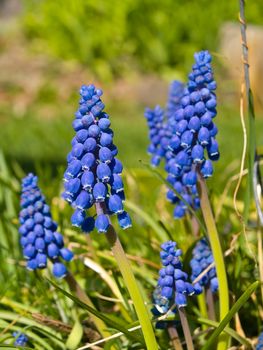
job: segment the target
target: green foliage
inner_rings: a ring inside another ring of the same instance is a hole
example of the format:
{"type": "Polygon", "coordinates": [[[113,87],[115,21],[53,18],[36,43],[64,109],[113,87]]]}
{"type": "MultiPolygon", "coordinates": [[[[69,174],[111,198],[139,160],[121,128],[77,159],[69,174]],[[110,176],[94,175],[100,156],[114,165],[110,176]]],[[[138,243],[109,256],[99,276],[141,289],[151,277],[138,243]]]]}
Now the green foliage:
{"type": "MultiPolygon", "coordinates": [[[[218,46],[218,30],[223,22],[230,20],[237,19],[238,7],[238,2],[234,0],[227,1],[191,0],[162,0],[122,0],[99,0],[95,2],[90,0],[38,0],[24,0],[26,10],[23,17],[24,28],[28,38],[33,39],[40,49],[62,58],[81,62],[97,75],[106,80],[114,76],[118,76],[132,69],[164,73],[174,67],[187,68],[191,65],[193,52],[203,49],[216,50],[218,46]]],[[[247,9],[247,19],[250,23],[261,24],[261,17],[263,10],[263,3],[258,1],[250,4],[247,9]]]]}

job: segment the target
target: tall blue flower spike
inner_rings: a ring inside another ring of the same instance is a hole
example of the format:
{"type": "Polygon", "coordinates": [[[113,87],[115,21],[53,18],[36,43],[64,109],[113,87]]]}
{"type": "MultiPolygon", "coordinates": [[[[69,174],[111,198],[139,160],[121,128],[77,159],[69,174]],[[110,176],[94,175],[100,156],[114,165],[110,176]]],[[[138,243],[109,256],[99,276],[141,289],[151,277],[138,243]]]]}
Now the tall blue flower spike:
{"type": "Polygon", "coordinates": [[[42,193],[37,184],[38,178],[31,173],[22,180],[22,191],[20,204],[21,208],[19,216],[20,226],[19,230],[20,236],[20,242],[23,249],[23,254],[27,262],[27,269],[30,270],[42,269],[46,268],[48,259],[53,263],[53,273],[55,277],[60,278],[64,277],[67,273],[66,267],[60,260],[70,261],[73,257],[73,253],[68,249],[64,247],[64,242],[63,237],[57,230],[57,224],[52,219],[49,206],[46,203],[45,198],[42,193]]]}
{"type": "Polygon", "coordinates": [[[101,100],[102,90],[96,89],[94,85],[83,85],[80,90],[81,97],[79,103],[79,108],[75,115],[75,119],[73,122],[73,127],[76,133],[72,141],[72,149],[67,158],[68,165],[64,175],[64,191],[62,195],[65,200],[68,201],[75,210],[71,218],[72,225],[79,227],[86,233],[93,231],[95,227],[99,233],[106,233],[109,227],[110,223],[108,216],[116,214],[120,228],[125,229],[131,227],[131,220],[129,214],[124,210],[123,203],[125,197],[123,183],[121,176],[123,168],[122,163],[115,157],[118,153],[118,149],[113,143],[113,132],[110,126],[110,122],[109,115],[104,112],[104,105],[101,100]],[[106,208],[107,214],[100,214],[95,218],[88,210],[99,203],[106,208]]]}
{"type": "Polygon", "coordinates": [[[171,159],[171,152],[168,147],[169,145],[170,138],[171,140],[174,123],[175,123],[174,114],[179,107],[180,109],[180,100],[183,95],[184,86],[181,82],[177,81],[172,81],[169,91],[169,98],[167,104],[167,108],[165,112],[161,107],[157,105],[153,110],[149,108],[145,108],[145,116],[149,129],[149,138],[151,142],[148,148],[148,153],[152,156],[151,161],[152,166],[158,166],[164,157],[165,161],[171,159]]]}
{"type": "Polygon", "coordinates": [[[194,288],[190,282],[188,282],[188,275],[183,271],[183,267],[180,258],[182,254],[181,250],[177,248],[176,242],[168,241],[161,245],[162,250],[160,254],[162,265],[162,267],[159,272],[159,277],[158,281],[157,286],[153,295],[155,307],[152,311],[156,315],[165,313],[175,304],[179,308],[187,306],[187,296],[190,296],[196,294],[196,292],[194,288]]]}
{"type": "Polygon", "coordinates": [[[219,160],[219,153],[218,144],[215,138],[218,131],[216,126],[213,121],[217,113],[216,108],[216,96],[214,92],[216,88],[216,82],[214,81],[211,63],[212,58],[208,51],[202,51],[194,54],[195,63],[192,67],[192,72],[188,75],[189,81],[180,99],[180,106],[177,105],[171,113],[171,104],[169,101],[166,114],[170,116],[168,123],[163,121],[163,118],[158,120],[156,127],[154,122],[158,119],[152,117],[153,111],[151,115],[148,109],[145,113],[150,130],[150,134],[151,144],[148,150],[153,154],[152,161],[153,166],[160,163],[161,157],[165,157],[165,169],[168,173],[167,180],[175,191],[169,189],[167,193],[167,199],[175,205],[174,214],[174,218],[178,219],[182,217],[186,214],[188,205],[195,210],[200,207],[200,202],[196,186],[197,182],[197,170],[198,168],[205,179],[213,175],[213,168],[212,161],[219,160]]]}
{"type": "MultiPolygon", "coordinates": [[[[214,258],[213,257],[212,252],[205,238],[198,241],[195,247],[192,252],[193,256],[190,262],[191,269],[192,269],[191,279],[192,283],[208,266],[214,262],[214,258]]],[[[218,282],[216,274],[216,270],[213,266],[208,272],[204,274],[202,278],[193,286],[197,289],[201,289],[199,290],[202,291],[202,287],[209,287],[214,294],[218,289],[218,282]]]]}
{"type": "Polygon", "coordinates": [[[16,337],[14,344],[16,346],[22,347],[26,346],[29,339],[28,338],[25,334],[17,332],[13,332],[12,334],[15,339],[16,337]]]}
{"type": "Polygon", "coordinates": [[[263,350],[263,332],[259,335],[258,340],[258,342],[255,349],[258,350],[263,350]]]}

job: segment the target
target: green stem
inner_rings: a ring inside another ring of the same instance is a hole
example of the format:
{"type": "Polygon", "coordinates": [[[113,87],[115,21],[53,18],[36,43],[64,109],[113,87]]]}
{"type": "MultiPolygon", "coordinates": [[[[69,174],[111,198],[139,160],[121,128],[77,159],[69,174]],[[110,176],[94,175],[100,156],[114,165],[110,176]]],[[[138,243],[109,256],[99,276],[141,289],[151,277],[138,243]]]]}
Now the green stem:
{"type": "MultiPolygon", "coordinates": [[[[202,318],[208,319],[208,313],[207,308],[205,294],[203,289],[203,292],[197,296],[197,300],[201,316],[202,316],[202,318]]],[[[207,325],[203,324],[202,325],[202,329],[205,330],[208,328],[207,325]]]]}
{"type": "MultiPolygon", "coordinates": [[[[124,251],[120,241],[115,231],[114,227],[110,223],[110,226],[106,234],[107,239],[111,247],[112,252],[115,257],[119,267],[124,280],[126,286],[128,290],[134,305],[139,321],[141,325],[147,349],[150,350],[158,350],[158,347],[149,314],[133,273],[129,262],[124,251]]],[[[107,213],[105,209],[101,203],[96,203],[96,210],[98,215],[107,213]]]]}
{"type": "MultiPolygon", "coordinates": [[[[88,296],[83,290],[74,277],[69,271],[68,273],[64,279],[68,284],[69,287],[72,292],[76,293],[77,296],[81,301],[94,309],[95,309],[95,307],[92,302],[88,296]]],[[[90,315],[92,322],[94,322],[98,332],[104,337],[107,337],[111,335],[110,333],[106,331],[107,326],[105,324],[102,320],[97,317],[93,316],[95,315],[90,315]]]]}
{"type": "MultiPolygon", "coordinates": [[[[207,188],[204,179],[199,172],[199,189],[201,208],[203,216],[206,226],[210,242],[215,263],[219,286],[219,303],[220,321],[224,319],[229,310],[229,302],[228,285],[226,272],[223,254],[216,226],[213,215],[208,196],[207,188]]],[[[227,349],[228,345],[228,337],[226,334],[222,333],[219,337],[217,350],[223,350],[227,349]]]]}
{"type": "Polygon", "coordinates": [[[194,350],[194,347],[190,330],[186,315],[185,311],[183,307],[179,307],[181,308],[177,308],[178,312],[180,318],[183,331],[187,347],[187,350],[194,350]]]}

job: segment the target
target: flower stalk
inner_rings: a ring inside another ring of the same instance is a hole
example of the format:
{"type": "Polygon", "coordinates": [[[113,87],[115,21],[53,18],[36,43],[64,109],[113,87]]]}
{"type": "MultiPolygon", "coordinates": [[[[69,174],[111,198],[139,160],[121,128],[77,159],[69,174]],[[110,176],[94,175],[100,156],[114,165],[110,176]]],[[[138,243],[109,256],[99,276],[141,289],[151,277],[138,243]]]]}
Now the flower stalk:
{"type": "MultiPolygon", "coordinates": [[[[222,250],[215,222],[210,204],[206,185],[205,180],[199,172],[199,187],[200,203],[202,212],[207,229],[208,234],[213,254],[218,279],[219,291],[219,319],[220,321],[225,317],[229,310],[229,304],[228,285],[226,272],[223,253],[222,250]]],[[[226,334],[222,333],[219,337],[217,350],[223,350],[227,349],[228,343],[228,337],[226,334]]]]}
{"type": "MultiPolygon", "coordinates": [[[[118,264],[126,286],[128,290],[134,305],[142,330],[146,344],[148,350],[157,350],[158,347],[148,311],[143,300],[141,293],[137,284],[129,262],[124,251],[120,241],[112,224],[111,223],[106,233],[106,237],[110,245],[113,254],[118,264]]],[[[98,215],[105,214],[106,212],[105,208],[102,203],[96,203],[96,210],[98,215]]]]}
{"type": "Polygon", "coordinates": [[[187,347],[187,350],[194,350],[194,347],[190,330],[188,322],[186,315],[185,310],[183,307],[177,308],[181,322],[182,327],[186,343],[187,347]]]}

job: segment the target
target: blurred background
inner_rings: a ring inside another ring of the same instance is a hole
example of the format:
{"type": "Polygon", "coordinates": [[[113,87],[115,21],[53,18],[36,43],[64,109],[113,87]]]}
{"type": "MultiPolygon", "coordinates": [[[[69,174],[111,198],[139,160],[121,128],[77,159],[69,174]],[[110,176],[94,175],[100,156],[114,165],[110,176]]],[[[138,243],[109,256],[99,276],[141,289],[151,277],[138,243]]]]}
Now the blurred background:
{"type": "MultiPolygon", "coordinates": [[[[152,107],[157,104],[165,106],[169,84],[174,79],[186,80],[192,64],[194,52],[205,48],[212,52],[216,79],[218,83],[219,111],[217,119],[221,157],[218,168],[226,169],[223,175],[218,171],[218,178],[227,176],[238,167],[242,148],[242,135],[239,116],[239,95],[242,70],[238,13],[238,1],[182,0],[99,0],[95,1],[85,0],[0,0],[0,147],[9,163],[19,165],[24,171],[33,170],[40,164],[42,169],[56,173],[59,167],[65,167],[65,157],[70,148],[70,141],[73,135],[71,124],[78,101],[78,89],[84,83],[93,83],[104,90],[104,99],[106,110],[111,116],[121,159],[128,168],[142,167],[140,160],[148,161],[146,149],[148,143],[147,128],[143,113],[146,106],[152,107]]],[[[246,8],[252,86],[254,91],[258,121],[258,144],[262,143],[263,75],[263,1],[249,1],[246,8]]]]}

